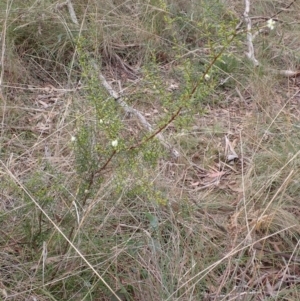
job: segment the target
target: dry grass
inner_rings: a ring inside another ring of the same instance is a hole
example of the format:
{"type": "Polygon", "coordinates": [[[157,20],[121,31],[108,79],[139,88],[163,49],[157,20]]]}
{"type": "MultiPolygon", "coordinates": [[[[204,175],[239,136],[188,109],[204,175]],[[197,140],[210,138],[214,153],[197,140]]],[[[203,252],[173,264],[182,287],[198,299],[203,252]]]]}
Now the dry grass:
{"type": "Polygon", "coordinates": [[[120,140],[125,145],[138,142],[148,134],[137,119],[112,106],[107,93],[93,77],[94,71],[84,65],[83,53],[87,53],[101,65],[103,73],[116,90],[122,89],[128,104],[141,111],[150,123],[159,126],[169,118],[186,88],[204,74],[205,67],[216,55],[216,46],[225,40],[227,26],[243,13],[244,8],[239,1],[203,2],[199,5],[178,0],[158,1],[91,1],[87,4],[78,0],[72,1],[80,26],[73,23],[66,7],[50,1],[8,2],[7,6],[0,4],[2,26],[1,55],[0,218],[0,286],[1,300],[285,300],[298,300],[300,293],[299,239],[300,235],[299,168],[299,77],[289,78],[276,74],[275,70],[297,70],[299,63],[299,42],[295,35],[299,30],[299,4],[295,1],[289,8],[284,1],[252,1],[253,30],[279,11],[275,31],[264,30],[254,41],[256,57],[262,64],[256,69],[244,58],[245,37],[241,34],[211,70],[211,80],[202,84],[206,88],[194,96],[193,110],[184,107],[179,119],[171,123],[162,134],[182,155],[176,161],[155,142],[130,151],[122,149],[110,160],[111,145],[117,126],[120,140]],[[229,162],[234,150],[238,157],[229,162]]]}

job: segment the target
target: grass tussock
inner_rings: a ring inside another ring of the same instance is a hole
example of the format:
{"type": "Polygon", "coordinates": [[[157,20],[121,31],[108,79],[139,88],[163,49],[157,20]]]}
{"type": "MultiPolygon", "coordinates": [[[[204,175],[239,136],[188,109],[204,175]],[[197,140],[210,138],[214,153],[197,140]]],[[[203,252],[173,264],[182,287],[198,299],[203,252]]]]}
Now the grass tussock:
{"type": "Polygon", "coordinates": [[[300,236],[299,209],[299,77],[299,42],[295,35],[299,30],[299,5],[295,0],[288,4],[283,1],[253,1],[251,8],[253,43],[256,58],[260,64],[256,67],[245,57],[247,37],[246,24],[238,24],[245,8],[239,1],[204,1],[200,3],[177,0],[119,1],[71,1],[64,3],[49,1],[16,1],[0,4],[1,51],[0,82],[1,95],[0,178],[0,300],[146,300],[299,300],[299,240],[300,236]],[[271,18],[276,22],[273,31],[265,23],[271,18]],[[294,72],[292,76],[284,76],[287,71],[294,72]]]}

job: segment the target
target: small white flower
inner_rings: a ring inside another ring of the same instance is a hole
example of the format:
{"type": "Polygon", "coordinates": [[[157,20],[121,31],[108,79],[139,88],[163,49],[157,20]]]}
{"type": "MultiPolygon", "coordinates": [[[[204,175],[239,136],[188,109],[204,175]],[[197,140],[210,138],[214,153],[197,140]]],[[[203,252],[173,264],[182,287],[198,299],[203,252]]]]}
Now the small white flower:
{"type": "Polygon", "coordinates": [[[210,80],[210,76],[211,75],[205,74],[204,78],[206,81],[210,80]]]}
{"type": "Polygon", "coordinates": [[[273,30],[275,27],[275,23],[276,23],[273,19],[269,19],[267,22],[267,27],[271,30],[273,30]]]}
{"type": "Polygon", "coordinates": [[[116,139],[117,140],[113,140],[111,143],[111,145],[115,148],[116,148],[118,144],[118,140],[116,139]]]}
{"type": "Polygon", "coordinates": [[[76,141],[76,137],[74,136],[71,137],[71,142],[75,142],[76,141]]]}
{"type": "Polygon", "coordinates": [[[99,122],[101,124],[105,123],[104,122],[103,119],[100,119],[99,122]]]}

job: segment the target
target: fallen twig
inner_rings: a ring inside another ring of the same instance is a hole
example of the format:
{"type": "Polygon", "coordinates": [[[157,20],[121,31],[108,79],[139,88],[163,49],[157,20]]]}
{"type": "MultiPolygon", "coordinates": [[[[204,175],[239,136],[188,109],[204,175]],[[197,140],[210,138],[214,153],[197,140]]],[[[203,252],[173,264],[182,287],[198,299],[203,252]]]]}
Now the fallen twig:
{"type": "Polygon", "coordinates": [[[57,8],[58,10],[64,7],[65,6],[69,7],[68,8],[69,13],[72,21],[74,24],[79,25],[78,19],[77,19],[75,11],[73,7],[73,5],[71,1],[72,0],[66,0],[66,1],[62,3],[58,3],[56,6],[56,10],[57,8]]]}
{"type": "Polygon", "coordinates": [[[133,108],[128,105],[119,94],[120,93],[116,92],[106,80],[104,76],[103,76],[96,63],[94,62],[93,61],[93,66],[97,72],[100,80],[102,84],[108,92],[114,99],[124,110],[127,113],[135,115],[140,121],[143,126],[150,132],[154,133],[155,134],[150,137],[156,136],[158,140],[162,143],[162,145],[170,151],[174,157],[178,158],[180,155],[178,151],[171,145],[167,142],[165,140],[161,133],[157,131],[155,133],[152,127],[146,119],[141,113],[141,112],[136,109],[133,108]]]}
{"type": "Polygon", "coordinates": [[[252,28],[251,18],[249,17],[250,7],[250,0],[245,0],[245,10],[243,16],[244,14],[244,19],[246,23],[247,29],[247,39],[248,51],[246,54],[248,58],[252,61],[255,66],[258,66],[259,64],[258,60],[255,58],[254,51],[253,40],[253,36],[251,32],[252,28]]]}

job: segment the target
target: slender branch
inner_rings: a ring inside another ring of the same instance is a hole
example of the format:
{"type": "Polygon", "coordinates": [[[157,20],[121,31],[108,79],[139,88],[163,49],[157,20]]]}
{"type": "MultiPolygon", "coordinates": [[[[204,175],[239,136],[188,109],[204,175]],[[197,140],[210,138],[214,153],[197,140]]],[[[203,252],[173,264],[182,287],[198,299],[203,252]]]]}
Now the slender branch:
{"type": "Polygon", "coordinates": [[[117,152],[118,151],[114,150],[111,155],[101,167],[96,171],[95,171],[93,176],[95,176],[101,172],[101,171],[105,169],[110,162],[117,152]]]}
{"type": "Polygon", "coordinates": [[[182,109],[182,107],[180,107],[171,117],[168,121],[167,123],[166,123],[161,127],[157,130],[151,135],[144,140],[143,140],[136,144],[130,147],[130,149],[134,149],[147,142],[156,136],[159,138],[161,136],[161,132],[174,120],[176,119],[176,118],[179,114],[182,109]]]}
{"type": "Polygon", "coordinates": [[[296,1],[297,0],[294,0],[290,2],[287,6],[276,13],[269,18],[270,19],[274,19],[274,17],[278,16],[280,14],[284,11],[291,7],[296,1]]]}

